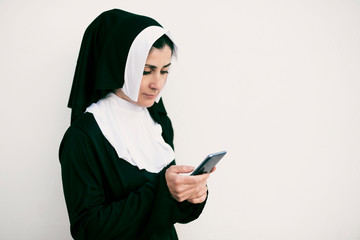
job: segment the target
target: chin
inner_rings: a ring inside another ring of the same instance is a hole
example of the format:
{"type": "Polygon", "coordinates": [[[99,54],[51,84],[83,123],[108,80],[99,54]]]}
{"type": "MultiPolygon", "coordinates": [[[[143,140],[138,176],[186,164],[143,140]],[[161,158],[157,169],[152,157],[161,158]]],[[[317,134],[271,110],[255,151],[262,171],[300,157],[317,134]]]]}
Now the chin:
{"type": "Polygon", "coordinates": [[[154,105],[155,101],[147,101],[145,102],[138,102],[137,105],[141,107],[148,108],[154,105]]]}
{"type": "Polygon", "coordinates": [[[146,107],[148,108],[154,105],[155,102],[151,102],[153,103],[149,103],[146,107]]]}

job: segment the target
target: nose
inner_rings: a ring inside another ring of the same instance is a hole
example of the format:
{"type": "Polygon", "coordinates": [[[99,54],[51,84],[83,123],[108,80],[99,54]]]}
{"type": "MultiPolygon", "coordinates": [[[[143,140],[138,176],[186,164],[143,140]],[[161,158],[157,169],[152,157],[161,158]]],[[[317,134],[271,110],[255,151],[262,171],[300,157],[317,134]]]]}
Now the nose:
{"type": "Polygon", "coordinates": [[[154,90],[160,90],[162,86],[163,78],[160,73],[155,73],[157,74],[154,74],[151,80],[150,84],[150,88],[154,90]]]}

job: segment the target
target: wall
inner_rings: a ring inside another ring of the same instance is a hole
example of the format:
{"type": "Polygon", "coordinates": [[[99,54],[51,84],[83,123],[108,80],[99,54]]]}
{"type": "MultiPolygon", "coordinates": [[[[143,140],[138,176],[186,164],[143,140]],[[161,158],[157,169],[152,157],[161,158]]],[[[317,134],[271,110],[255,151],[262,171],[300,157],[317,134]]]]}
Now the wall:
{"type": "Polygon", "coordinates": [[[312,240],[360,240],[360,234],[360,66],[360,2],[355,0],[269,1],[262,0],[246,1],[178,1],[174,4],[167,1],[68,1],[20,1],[0,0],[0,96],[1,100],[0,181],[1,190],[0,207],[0,239],[70,239],[68,220],[63,196],[57,152],[59,143],[69,123],[70,111],[66,106],[82,35],[88,24],[102,11],[113,8],[121,8],[154,17],[172,32],[180,48],[179,58],[166,89],[164,99],[176,131],[176,149],[178,163],[195,165],[209,153],[225,149],[229,152],[209,181],[210,196],[202,216],[194,223],[176,226],[181,239],[312,240]]]}

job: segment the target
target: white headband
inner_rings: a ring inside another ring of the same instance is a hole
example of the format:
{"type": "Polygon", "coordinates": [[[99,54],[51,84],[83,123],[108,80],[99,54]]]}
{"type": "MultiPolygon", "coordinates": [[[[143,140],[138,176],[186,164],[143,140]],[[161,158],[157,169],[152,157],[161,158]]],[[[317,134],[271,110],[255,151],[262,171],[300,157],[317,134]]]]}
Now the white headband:
{"type": "MultiPolygon", "coordinates": [[[[121,89],[125,95],[126,95],[133,101],[137,102],[142,78],[145,64],[150,50],[156,40],[165,34],[173,41],[174,45],[174,56],[176,56],[177,48],[169,32],[163,28],[158,26],[149,26],[139,33],[133,42],[129,50],[125,68],[124,79],[124,84],[121,89]]],[[[161,91],[156,100],[157,103],[161,96],[161,91]]]]}

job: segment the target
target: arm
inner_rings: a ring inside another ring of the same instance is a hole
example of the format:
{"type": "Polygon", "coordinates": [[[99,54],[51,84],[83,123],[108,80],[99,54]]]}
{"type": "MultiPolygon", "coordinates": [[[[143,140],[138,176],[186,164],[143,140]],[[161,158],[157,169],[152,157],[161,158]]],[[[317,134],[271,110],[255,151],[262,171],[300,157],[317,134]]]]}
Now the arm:
{"type": "Polygon", "coordinates": [[[141,234],[146,235],[168,227],[177,222],[183,222],[198,216],[195,210],[202,209],[203,206],[186,203],[179,203],[173,199],[168,189],[165,178],[165,169],[158,174],[152,181],[148,182],[138,189],[132,192],[124,199],[114,202],[106,202],[105,194],[102,183],[102,174],[97,162],[94,147],[86,134],[75,128],[71,128],[66,134],[60,148],[60,155],[64,192],[71,224],[71,233],[75,239],[109,239],[121,236],[124,239],[139,239],[141,234]]]}

